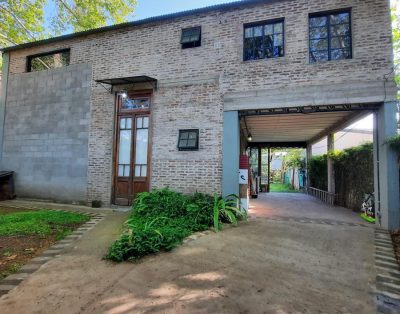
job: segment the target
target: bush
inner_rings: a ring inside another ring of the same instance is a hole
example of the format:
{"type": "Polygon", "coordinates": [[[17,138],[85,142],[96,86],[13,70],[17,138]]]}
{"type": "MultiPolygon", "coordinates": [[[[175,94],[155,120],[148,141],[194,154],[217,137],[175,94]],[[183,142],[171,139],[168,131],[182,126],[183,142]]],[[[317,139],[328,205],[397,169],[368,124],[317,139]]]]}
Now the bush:
{"type": "Polygon", "coordinates": [[[195,232],[206,230],[213,226],[217,232],[220,228],[220,222],[236,223],[237,219],[241,219],[243,215],[239,210],[233,206],[232,196],[229,200],[198,193],[188,196],[166,189],[145,192],[138,195],[134,201],[131,215],[126,224],[126,233],[121,236],[110,248],[106,257],[108,259],[118,262],[125,260],[136,260],[147,255],[156,253],[160,251],[169,251],[182,243],[183,239],[195,232]]]}

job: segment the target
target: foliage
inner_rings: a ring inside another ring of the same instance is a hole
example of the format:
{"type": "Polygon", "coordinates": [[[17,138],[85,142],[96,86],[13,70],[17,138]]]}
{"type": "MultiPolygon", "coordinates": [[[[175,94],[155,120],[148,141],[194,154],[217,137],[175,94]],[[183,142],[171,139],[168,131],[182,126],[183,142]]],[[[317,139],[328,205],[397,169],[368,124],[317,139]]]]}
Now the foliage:
{"type": "Polygon", "coordinates": [[[41,210],[39,211],[34,211],[20,212],[0,215],[0,236],[31,235],[35,234],[46,235],[56,232],[58,236],[64,235],[70,231],[75,224],[83,223],[89,219],[86,215],[54,211],[41,210]]]}
{"type": "Polygon", "coordinates": [[[302,149],[292,149],[288,151],[283,160],[283,168],[285,169],[292,168],[296,168],[303,169],[305,166],[305,161],[304,150],[302,149]]]}
{"type": "Polygon", "coordinates": [[[272,183],[270,186],[270,192],[288,192],[295,193],[299,191],[293,189],[290,184],[276,183],[272,183]]]}
{"type": "Polygon", "coordinates": [[[120,262],[124,260],[136,260],[149,254],[153,254],[160,251],[167,251],[171,250],[177,246],[188,236],[195,232],[207,230],[213,226],[217,225],[216,231],[220,229],[220,222],[226,222],[235,223],[244,216],[238,209],[233,206],[233,196],[228,199],[223,199],[217,196],[212,196],[198,193],[188,196],[166,189],[149,192],[140,193],[134,201],[130,217],[125,224],[126,232],[116,241],[110,247],[106,258],[115,261],[120,262]]]}
{"type": "Polygon", "coordinates": [[[387,144],[393,149],[397,152],[400,153],[400,135],[397,135],[390,138],[385,141],[385,144],[387,144]]]}
{"type": "MultiPolygon", "coordinates": [[[[328,156],[334,160],[335,182],[336,192],[339,196],[339,205],[355,210],[359,210],[365,194],[372,193],[374,189],[373,182],[373,147],[372,143],[367,143],[362,145],[340,151],[336,151],[328,156]]],[[[327,155],[315,156],[310,159],[309,166],[310,186],[327,191],[327,155]]]]}
{"type": "MultiPolygon", "coordinates": [[[[98,0],[96,1],[88,0],[0,0],[0,48],[51,37],[59,35],[66,32],[74,32],[87,30],[111,24],[122,23],[132,14],[137,2],[136,0],[98,0]]],[[[1,67],[1,56],[0,58],[0,69],[1,67]]]]}
{"type": "Polygon", "coordinates": [[[327,182],[327,155],[321,155],[317,156],[314,156],[310,158],[308,165],[308,169],[310,181],[310,186],[314,187],[315,188],[323,190],[327,190],[328,185],[327,182]]]}
{"type": "Polygon", "coordinates": [[[395,73],[395,79],[398,86],[400,86],[400,68],[399,70],[400,64],[400,3],[396,0],[392,1],[392,5],[393,3],[391,14],[392,19],[393,41],[394,57],[395,65],[397,69],[395,73]]]}

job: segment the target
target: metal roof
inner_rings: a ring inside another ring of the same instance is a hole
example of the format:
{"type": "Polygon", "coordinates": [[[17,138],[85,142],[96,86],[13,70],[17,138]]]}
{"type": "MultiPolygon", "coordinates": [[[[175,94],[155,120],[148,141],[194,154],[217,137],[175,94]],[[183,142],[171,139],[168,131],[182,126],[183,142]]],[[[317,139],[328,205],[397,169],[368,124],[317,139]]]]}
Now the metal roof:
{"type": "Polygon", "coordinates": [[[108,26],[98,28],[80,32],[60,36],[38,41],[21,44],[0,49],[0,51],[7,52],[36,46],[46,44],[62,41],[79,37],[125,28],[127,27],[138,26],[151,23],[155,23],[172,20],[178,18],[194,15],[206,13],[213,11],[229,10],[240,7],[261,3],[268,3],[285,1],[287,0],[243,0],[241,1],[237,1],[221,4],[209,6],[201,8],[183,11],[175,13],[157,16],[135,21],[129,22],[108,26]]]}

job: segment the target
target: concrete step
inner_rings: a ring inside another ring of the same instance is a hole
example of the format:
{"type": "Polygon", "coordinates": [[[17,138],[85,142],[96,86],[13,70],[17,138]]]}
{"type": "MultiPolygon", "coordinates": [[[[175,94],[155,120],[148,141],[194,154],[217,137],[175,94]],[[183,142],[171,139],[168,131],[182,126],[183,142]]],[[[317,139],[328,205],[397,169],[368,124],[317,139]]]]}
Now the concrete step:
{"type": "Polygon", "coordinates": [[[376,286],[377,286],[378,289],[382,291],[386,291],[393,294],[398,295],[400,301],[400,286],[396,284],[385,282],[377,282],[376,286]]]}
{"type": "Polygon", "coordinates": [[[397,259],[393,256],[382,255],[380,254],[375,254],[375,259],[381,261],[393,263],[397,263],[397,259]]]}
{"type": "Polygon", "coordinates": [[[376,261],[375,265],[378,266],[388,269],[393,270],[397,270],[398,272],[399,268],[399,264],[398,263],[394,263],[381,261],[376,261]]]}
{"type": "Polygon", "coordinates": [[[395,284],[400,286],[400,278],[394,276],[386,275],[377,275],[376,277],[376,281],[379,282],[385,282],[395,284]]]}

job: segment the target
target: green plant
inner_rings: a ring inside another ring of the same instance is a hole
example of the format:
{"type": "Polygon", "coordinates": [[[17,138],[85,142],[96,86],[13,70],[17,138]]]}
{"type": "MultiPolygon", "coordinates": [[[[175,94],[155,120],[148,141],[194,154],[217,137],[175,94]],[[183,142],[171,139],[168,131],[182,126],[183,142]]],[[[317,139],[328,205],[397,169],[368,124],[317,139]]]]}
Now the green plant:
{"type": "Polygon", "coordinates": [[[131,214],[125,225],[126,232],[116,241],[112,244],[105,258],[118,262],[125,260],[133,261],[141,258],[149,254],[153,254],[162,251],[168,251],[174,248],[182,242],[184,238],[195,232],[209,229],[215,224],[214,217],[218,222],[218,231],[220,221],[224,222],[237,223],[237,219],[243,216],[239,209],[234,207],[233,196],[227,199],[223,199],[217,196],[214,197],[209,195],[198,193],[188,196],[167,189],[163,189],[139,194],[134,201],[131,214]]]}
{"type": "Polygon", "coordinates": [[[391,137],[385,141],[385,144],[387,144],[398,153],[400,153],[400,135],[396,135],[396,136],[391,137]]]}
{"type": "Polygon", "coordinates": [[[215,193],[214,197],[213,216],[214,229],[217,233],[220,229],[221,231],[221,226],[220,222],[228,222],[236,225],[238,220],[244,218],[245,214],[240,210],[240,206],[238,205],[240,201],[236,195],[230,195],[224,198],[219,197],[215,193]]]}

